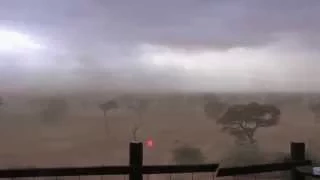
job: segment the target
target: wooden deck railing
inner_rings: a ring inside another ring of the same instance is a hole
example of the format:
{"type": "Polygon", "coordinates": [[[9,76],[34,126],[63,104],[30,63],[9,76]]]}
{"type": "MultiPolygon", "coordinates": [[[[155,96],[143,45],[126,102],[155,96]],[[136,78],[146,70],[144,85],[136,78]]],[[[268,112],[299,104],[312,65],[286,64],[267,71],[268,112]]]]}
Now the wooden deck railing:
{"type": "MultiPolygon", "coordinates": [[[[10,178],[33,177],[43,177],[76,176],[105,175],[129,175],[129,180],[142,180],[143,175],[149,174],[194,173],[205,173],[203,172],[217,173],[217,178],[218,177],[253,174],[277,171],[285,171],[292,170],[296,167],[300,166],[311,165],[311,161],[305,159],[305,147],[304,143],[291,143],[291,162],[273,163],[246,166],[240,167],[227,167],[219,168],[217,172],[216,171],[220,164],[183,165],[154,165],[142,166],[143,159],[142,156],[142,143],[130,143],[130,158],[128,166],[108,166],[86,167],[75,167],[53,168],[39,168],[17,169],[4,169],[0,170],[0,178],[10,178]]],[[[291,179],[297,180],[304,179],[292,171],[291,179]]]]}

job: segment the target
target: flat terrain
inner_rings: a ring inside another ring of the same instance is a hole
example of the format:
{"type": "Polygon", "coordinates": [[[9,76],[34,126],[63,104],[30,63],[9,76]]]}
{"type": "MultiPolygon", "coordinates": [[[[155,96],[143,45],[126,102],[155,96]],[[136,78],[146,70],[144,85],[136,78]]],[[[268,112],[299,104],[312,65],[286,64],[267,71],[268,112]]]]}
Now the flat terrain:
{"type": "MultiPolygon", "coordinates": [[[[68,100],[70,108],[68,115],[62,120],[55,122],[46,122],[41,119],[40,112],[42,105],[30,101],[30,96],[28,100],[7,99],[8,103],[2,107],[0,119],[0,167],[27,167],[60,166],[107,165],[128,164],[128,146],[132,136],[132,126],[139,119],[136,113],[124,108],[111,111],[107,114],[107,118],[110,130],[106,131],[105,122],[102,111],[97,106],[103,100],[93,100],[84,107],[75,99],[68,100]]],[[[144,122],[139,131],[138,137],[142,142],[152,138],[155,147],[145,149],[145,164],[166,164],[171,163],[171,150],[184,143],[192,145],[201,149],[207,158],[207,162],[215,162],[230,158],[230,151],[235,149],[234,138],[222,132],[220,127],[216,125],[214,120],[208,119],[203,112],[201,102],[192,103],[162,100],[157,103],[152,103],[143,116],[144,122]]],[[[256,135],[261,151],[267,154],[289,153],[289,142],[294,141],[302,141],[307,142],[309,147],[313,152],[320,148],[320,143],[317,139],[320,132],[320,125],[316,124],[312,115],[304,104],[294,103],[281,107],[282,114],[280,122],[277,126],[258,130],[256,135]]],[[[156,98],[170,99],[161,96],[156,98]]]]}

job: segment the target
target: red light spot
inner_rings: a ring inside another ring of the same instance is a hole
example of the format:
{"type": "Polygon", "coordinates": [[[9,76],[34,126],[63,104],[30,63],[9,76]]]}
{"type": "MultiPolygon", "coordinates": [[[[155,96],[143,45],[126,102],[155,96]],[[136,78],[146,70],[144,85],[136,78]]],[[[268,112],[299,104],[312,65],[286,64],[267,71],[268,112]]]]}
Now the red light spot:
{"type": "Polygon", "coordinates": [[[146,144],[148,148],[149,146],[150,148],[154,146],[154,144],[153,140],[147,140],[146,144]]]}

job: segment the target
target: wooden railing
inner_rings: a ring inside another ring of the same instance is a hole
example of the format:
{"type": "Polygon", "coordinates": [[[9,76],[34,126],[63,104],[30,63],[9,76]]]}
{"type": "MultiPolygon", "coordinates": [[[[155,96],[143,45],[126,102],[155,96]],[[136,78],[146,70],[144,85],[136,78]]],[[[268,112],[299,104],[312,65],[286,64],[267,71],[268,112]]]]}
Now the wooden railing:
{"type": "MultiPolygon", "coordinates": [[[[232,167],[218,168],[219,164],[184,165],[157,165],[143,166],[142,164],[143,160],[142,143],[130,143],[130,158],[128,166],[108,166],[86,167],[76,167],[54,168],[39,168],[17,169],[6,169],[0,170],[0,178],[10,178],[33,177],[43,177],[76,176],[105,175],[129,175],[129,180],[142,180],[144,174],[155,174],[200,173],[206,172],[215,173],[218,177],[253,174],[277,171],[285,171],[292,170],[296,167],[300,166],[311,165],[311,161],[305,159],[305,147],[304,143],[291,143],[291,160],[288,162],[263,164],[238,167],[232,167]]],[[[292,171],[291,177],[295,180],[305,179],[292,171]]]]}

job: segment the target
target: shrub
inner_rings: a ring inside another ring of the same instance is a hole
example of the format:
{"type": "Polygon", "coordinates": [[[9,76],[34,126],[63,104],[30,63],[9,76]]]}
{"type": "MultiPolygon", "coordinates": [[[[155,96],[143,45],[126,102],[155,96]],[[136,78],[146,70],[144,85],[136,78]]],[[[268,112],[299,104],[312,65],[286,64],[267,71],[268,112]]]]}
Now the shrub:
{"type": "Polygon", "coordinates": [[[205,157],[199,148],[188,146],[190,145],[182,145],[184,146],[177,147],[177,148],[173,150],[173,161],[177,164],[200,164],[205,162],[205,157]]]}

